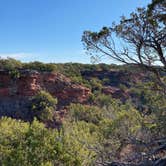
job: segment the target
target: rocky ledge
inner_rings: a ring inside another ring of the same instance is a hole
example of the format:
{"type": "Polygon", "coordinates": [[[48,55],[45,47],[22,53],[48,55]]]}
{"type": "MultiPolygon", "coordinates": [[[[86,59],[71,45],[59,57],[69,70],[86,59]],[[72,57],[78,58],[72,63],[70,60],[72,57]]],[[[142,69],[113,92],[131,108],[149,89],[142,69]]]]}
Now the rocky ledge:
{"type": "MultiPolygon", "coordinates": [[[[35,95],[38,91],[43,90],[49,92],[52,96],[57,98],[58,100],[58,104],[59,106],[63,105],[63,106],[67,105],[72,102],[73,103],[77,102],[78,103],[82,103],[86,102],[89,97],[90,93],[90,89],[89,89],[83,86],[77,84],[73,84],[70,79],[61,74],[54,72],[55,73],[47,72],[41,72],[26,70],[21,70],[19,71],[19,75],[14,75],[7,71],[2,71],[1,69],[0,74],[0,111],[3,110],[4,112],[5,105],[9,105],[8,104],[3,102],[5,102],[13,100],[13,103],[17,103],[21,100],[25,103],[26,99],[35,95]]],[[[9,104],[11,108],[7,108],[12,110],[12,107],[10,103],[9,104]]],[[[23,106],[25,105],[23,104],[19,104],[23,106]]]]}

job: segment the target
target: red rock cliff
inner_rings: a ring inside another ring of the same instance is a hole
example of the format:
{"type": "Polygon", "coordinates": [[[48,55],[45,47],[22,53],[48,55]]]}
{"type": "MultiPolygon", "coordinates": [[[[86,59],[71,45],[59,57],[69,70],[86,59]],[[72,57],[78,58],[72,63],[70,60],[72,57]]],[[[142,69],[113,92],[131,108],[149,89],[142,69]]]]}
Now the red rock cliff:
{"type": "Polygon", "coordinates": [[[59,103],[62,104],[67,104],[71,102],[77,102],[81,103],[85,102],[88,98],[90,94],[90,89],[87,88],[80,85],[71,83],[70,79],[58,73],[52,73],[46,72],[42,73],[34,71],[20,71],[20,77],[15,79],[11,77],[9,73],[4,71],[0,71],[0,98],[9,97],[29,97],[34,95],[40,90],[45,90],[47,91],[55,97],[58,98],[59,103]]]}

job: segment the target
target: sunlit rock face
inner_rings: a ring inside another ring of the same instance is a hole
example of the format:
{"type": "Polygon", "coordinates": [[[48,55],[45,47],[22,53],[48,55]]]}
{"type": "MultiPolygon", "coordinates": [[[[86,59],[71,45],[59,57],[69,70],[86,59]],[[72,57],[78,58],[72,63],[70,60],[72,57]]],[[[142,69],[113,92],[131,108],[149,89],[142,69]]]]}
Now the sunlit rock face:
{"type": "Polygon", "coordinates": [[[5,71],[0,71],[0,116],[4,115],[9,114],[13,115],[12,111],[13,111],[17,112],[18,110],[27,111],[28,109],[28,103],[29,99],[35,95],[38,91],[43,90],[47,91],[48,92],[58,99],[58,105],[60,106],[64,106],[70,104],[71,102],[82,103],[86,102],[88,100],[90,93],[90,89],[87,88],[77,84],[73,84],[70,80],[70,79],[58,73],[44,72],[31,71],[27,70],[22,70],[24,71],[19,71],[20,73],[19,77],[14,78],[9,72],[5,71]]]}

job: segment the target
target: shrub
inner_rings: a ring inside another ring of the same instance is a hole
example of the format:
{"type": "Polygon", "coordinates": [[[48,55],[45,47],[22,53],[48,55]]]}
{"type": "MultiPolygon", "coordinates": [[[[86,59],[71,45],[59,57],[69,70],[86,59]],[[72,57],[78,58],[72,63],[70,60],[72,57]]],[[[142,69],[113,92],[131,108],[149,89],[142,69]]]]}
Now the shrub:
{"type": "Polygon", "coordinates": [[[57,99],[52,97],[49,93],[44,91],[40,91],[39,93],[32,98],[31,112],[33,116],[33,117],[37,117],[37,119],[43,121],[52,120],[54,112],[56,109],[57,99]]]}
{"type": "Polygon", "coordinates": [[[100,108],[93,106],[86,106],[79,104],[71,104],[69,107],[69,115],[71,120],[74,121],[83,121],[91,123],[97,124],[101,121],[99,120],[102,120],[103,115],[102,114],[102,110],[100,108]]]}

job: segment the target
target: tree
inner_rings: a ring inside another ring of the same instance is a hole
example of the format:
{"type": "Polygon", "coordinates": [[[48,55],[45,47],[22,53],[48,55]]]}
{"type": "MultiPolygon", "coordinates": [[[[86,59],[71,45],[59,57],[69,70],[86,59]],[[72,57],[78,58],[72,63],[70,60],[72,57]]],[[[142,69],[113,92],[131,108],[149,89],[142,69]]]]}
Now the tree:
{"type": "Polygon", "coordinates": [[[165,25],[166,23],[166,1],[164,0],[152,0],[152,3],[148,5],[148,12],[149,16],[153,16],[151,15],[155,16],[155,18],[160,20],[161,22],[162,20],[165,25]]]}
{"type": "MultiPolygon", "coordinates": [[[[161,129],[163,125],[165,125],[164,121],[165,119],[165,110],[163,99],[165,99],[166,91],[166,82],[163,77],[166,73],[166,7],[166,0],[153,0],[147,9],[143,8],[138,8],[136,12],[131,13],[129,19],[123,16],[118,24],[113,23],[111,27],[104,27],[98,32],[86,31],[83,33],[82,40],[86,50],[92,57],[92,59],[96,60],[100,59],[104,56],[107,56],[116,61],[125,64],[129,64],[134,66],[138,66],[146,72],[150,72],[155,76],[153,82],[156,86],[163,96],[157,95],[157,93],[152,96],[147,95],[145,99],[151,99],[150,103],[159,115],[153,116],[158,120],[153,120],[153,118],[150,118],[150,125],[142,121],[143,124],[139,124],[135,127],[141,126],[140,131],[147,134],[150,126],[150,130],[155,128],[155,125],[161,129]],[[156,94],[157,98],[153,99],[156,94]],[[156,99],[157,103],[153,103],[156,99]],[[151,123],[154,124],[151,127],[151,123]]],[[[144,139],[142,138],[138,141],[136,136],[134,136],[131,134],[127,136],[129,141],[131,140],[131,143],[136,144],[140,146],[150,147],[153,149],[147,149],[146,156],[141,155],[141,158],[147,160],[151,159],[158,153],[166,150],[166,138],[161,135],[166,131],[156,132],[156,138],[152,137],[149,139],[151,143],[144,142],[144,139]]],[[[121,138],[125,138],[125,133],[130,133],[128,129],[133,129],[135,122],[133,118],[134,124],[124,124],[128,122],[132,122],[126,111],[121,112],[123,116],[120,115],[113,123],[113,128],[115,124],[115,128],[112,129],[112,124],[107,126],[113,136],[117,136],[116,135],[116,130],[120,128],[122,121],[122,129],[125,131],[121,138]],[[129,121],[127,119],[125,118],[129,118],[129,121]]],[[[166,164],[165,158],[157,160],[153,165],[161,165],[161,162],[165,162],[162,165],[166,164]]],[[[122,134],[118,130],[117,134],[122,134]]],[[[140,122],[142,117],[141,116],[138,122],[140,122]]],[[[134,113],[131,117],[135,117],[134,113]]],[[[138,158],[135,159],[139,160],[138,158]]]]}
{"type": "MultiPolygon", "coordinates": [[[[148,11],[144,8],[138,8],[137,11],[130,14],[130,18],[122,17],[119,24],[113,23],[111,27],[104,27],[98,32],[85,31],[83,34],[82,39],[84,45],[87,50],[87,52],[91,54],[94,59],[99,59],[104,56],[108,56],[114,60],[123,63],[128,64],[137,65],[142,68],[155,74],[156,78],[155,82],[162,87],[162,89],[166,94],[166,85],[162,79],[160,75],[160,71],[166,72],[166,29],[165,22],[161,19],[156,18],[157,14],[154,12],[149,16],[148,11]]],[[[162,2],[157,4],[159,6],[155,11],[158,11],[160,18],[164,16],[165,2],[162,2]]]]}

